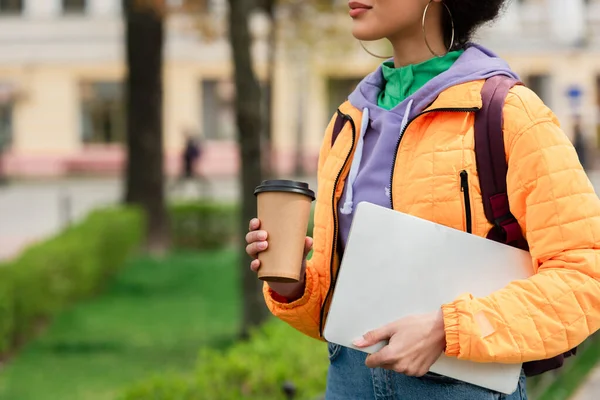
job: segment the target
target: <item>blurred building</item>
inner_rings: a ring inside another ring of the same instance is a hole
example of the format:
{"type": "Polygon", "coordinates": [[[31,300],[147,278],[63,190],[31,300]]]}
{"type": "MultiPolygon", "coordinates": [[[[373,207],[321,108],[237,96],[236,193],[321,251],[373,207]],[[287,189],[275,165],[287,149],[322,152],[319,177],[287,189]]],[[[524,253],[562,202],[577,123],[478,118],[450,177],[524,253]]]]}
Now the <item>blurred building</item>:
{"type": "MultiPolygon", "coordinates": [[[[123,106],[124,51],[121,0],[0,0],[0,146],[3,173],[25,176],[55,176],[84,173],[115,173],[122,168],[124,158],[123,143],[125,132],[123,106]]],[[[479,40],[504,56],[527,83],[554,109],[570,135],[573,114],[581,115],[588,142],[597,149],[600,132],[600,0],[515,0],[499,22],[481,31],[479,40]]],[[[218,31],[212,40],[199,36],[200,19],[175,13],[169,18],[165,60],[165,146],[168,170],[175,173],[186,133],[195,132],[206,140],[202,165],[206,174],[231,175],[237,168],[233,104],[234,88],[232,82],[228,43],[218,31]]],[[[331,115],[360,79],[375,68],[379,61],[364,53],[350,35],[335,38],[345,50],[343,62],[324,47],[314,46],[302,53],[286,43],[279,43],[274,86],[271,90],[273,109],[273,159],[281,173],[291,173],[298,156],[310,172],[314,167],[323,131],[331,115]]],[[[251,24],[257,43],[254,49],[259,75],[264,77],[266,72],[268,24],[258,14],[251,24]]],[[[216,20],[224,20],[225,0],[210,0],[211,12],[216,20]]],[[[350,26],[350,18],[328,23],[350,26]]],[[[184,0],[168,0],[175,5],[184,0]]]]}
{"type": "MultiPolygon", "coordinates": [[[[11,175],[44,176],[85,173],[116,173],[123,165],[124,154],[122,145],[125,135],[124,112],[124,30],[120,0],[0,0],[0,133],[0,141],[3,152],[3,172],[11,175]]],[[[177,170],[185,135],[194,132],[209,139],[204,164],[208,173],[231,174],[236,170],[232,105],[233,87],[230,79],[229,50],[224,39],[207,42],[198,39],[197,21],[179,16],[169,18],[164,71],[165,144],[169,171],[177,170]]],[[[222,3],[216,3],[211,11],[223,15],[222,3]]]]}

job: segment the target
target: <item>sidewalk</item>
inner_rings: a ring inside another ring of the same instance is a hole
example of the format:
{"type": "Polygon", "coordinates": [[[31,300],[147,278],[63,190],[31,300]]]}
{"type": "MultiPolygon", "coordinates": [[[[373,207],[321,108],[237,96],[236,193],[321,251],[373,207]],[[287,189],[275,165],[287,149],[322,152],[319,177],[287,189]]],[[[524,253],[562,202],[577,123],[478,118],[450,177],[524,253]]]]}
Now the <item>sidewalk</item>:
{"type": "MultiPolygon", "coordinates": [[[[123,197],[123,185],[121,180],[116,178],[71,178],[53,180],[12,182],[5,186],[0,186],[0,261],[13,257],[29,244],[60,231],[69,221],[74,222],[86,216],[92,209],[118,203],[123,197]]],[[[225,201],[233,201],[238,198],[239,186],[237,178],[221,179],[210,181],[210,198],[225,201]]],[[[198,195],[193,184],[174,187],[169,182],[169,195],[179,198],[198,195]]],[[[310,182],[311,187],[316,187],[315,178],[302,179],[310,182]]]]}
{"type": "Polygon", "coordinates": [[[69,220],[74,221],[86,215],[91,209],[115,203],[121,196],[120,183],[116,180],[106,180],[102,179],[92,180],[73,179],[73,180],[32,181],[16,182],[0,187],[0,260],[12,257],[20,252],[24,247],[32,242],[51,235],[64,227],[69,220]]]}

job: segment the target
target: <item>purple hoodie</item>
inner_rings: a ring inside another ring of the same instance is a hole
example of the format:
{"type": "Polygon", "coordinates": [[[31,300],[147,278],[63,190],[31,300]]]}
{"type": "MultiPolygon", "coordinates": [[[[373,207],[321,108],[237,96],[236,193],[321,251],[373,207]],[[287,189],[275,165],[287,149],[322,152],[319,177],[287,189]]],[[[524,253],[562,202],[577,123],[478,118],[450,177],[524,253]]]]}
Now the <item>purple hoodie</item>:
{"type": "Polygon", "coordinates": [[[486,79],[496,75],[505,75],[519,79],[505,61],[490,51],[480,46],[471,44],[450,69],[429,81],[422,88],[389,111],[378,106],[378,96],[385,86],[385,81],[380,67],[373,73],[367,76],[350,96],[349,101],[355,107],[363,111],[363,121],[357,148],[341,199],[339,216],[340,252],[343,255],[354,213],[354,205],[364,201],[386,207],[391,208],[390,185],[396,146],[402,132],[410,120],[427,108],[443,91],[453,86],[472,81],[486,79]]]}

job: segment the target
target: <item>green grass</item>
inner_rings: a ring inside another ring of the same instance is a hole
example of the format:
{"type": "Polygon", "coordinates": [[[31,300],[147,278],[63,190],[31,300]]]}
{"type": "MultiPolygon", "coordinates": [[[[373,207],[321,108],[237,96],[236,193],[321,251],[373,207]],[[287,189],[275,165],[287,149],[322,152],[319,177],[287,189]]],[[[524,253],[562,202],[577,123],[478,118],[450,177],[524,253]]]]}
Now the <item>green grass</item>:
{"type": "Polygon", "coordinates": [[[564,367],[552,382],[539,395],[535,396],[535,400],[566,400],[572,397],[579,388],[584,384],[590,373],[598,364],[600,360],[600,336],[593,336],[588,339],[589,343],[586,343],[578,349],[577,356],[568,360],[564,367]]]}
{"type": "Polygon", "coordinates": [[[160,261],[144,258],[133,260],[100,297],[81,304],[59,315],[45,333],[31,343],[0,372],[0,399],[13,400],[98,400],[113,399],[133,382],[153,374],[192,371],[201,346],[224,347],[233,341],[237,332],[239,317],[239,298],[236,254],[222,251],[199,254],[177,254],[160,261]]]}

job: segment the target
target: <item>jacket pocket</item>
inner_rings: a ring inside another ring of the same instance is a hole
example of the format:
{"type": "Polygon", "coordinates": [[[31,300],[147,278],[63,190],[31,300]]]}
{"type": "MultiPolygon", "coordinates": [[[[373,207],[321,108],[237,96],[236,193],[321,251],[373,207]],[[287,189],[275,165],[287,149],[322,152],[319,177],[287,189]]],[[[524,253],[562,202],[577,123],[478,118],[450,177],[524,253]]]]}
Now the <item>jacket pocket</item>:
{"type": "Polygon", "coordinates": [[[472,234],[472,214],[471,205],[469,184],[468,173],[465,169],[460,174],[461,190],[463,197],[465,217],[465,228],[467,233],[472,234]]]}

